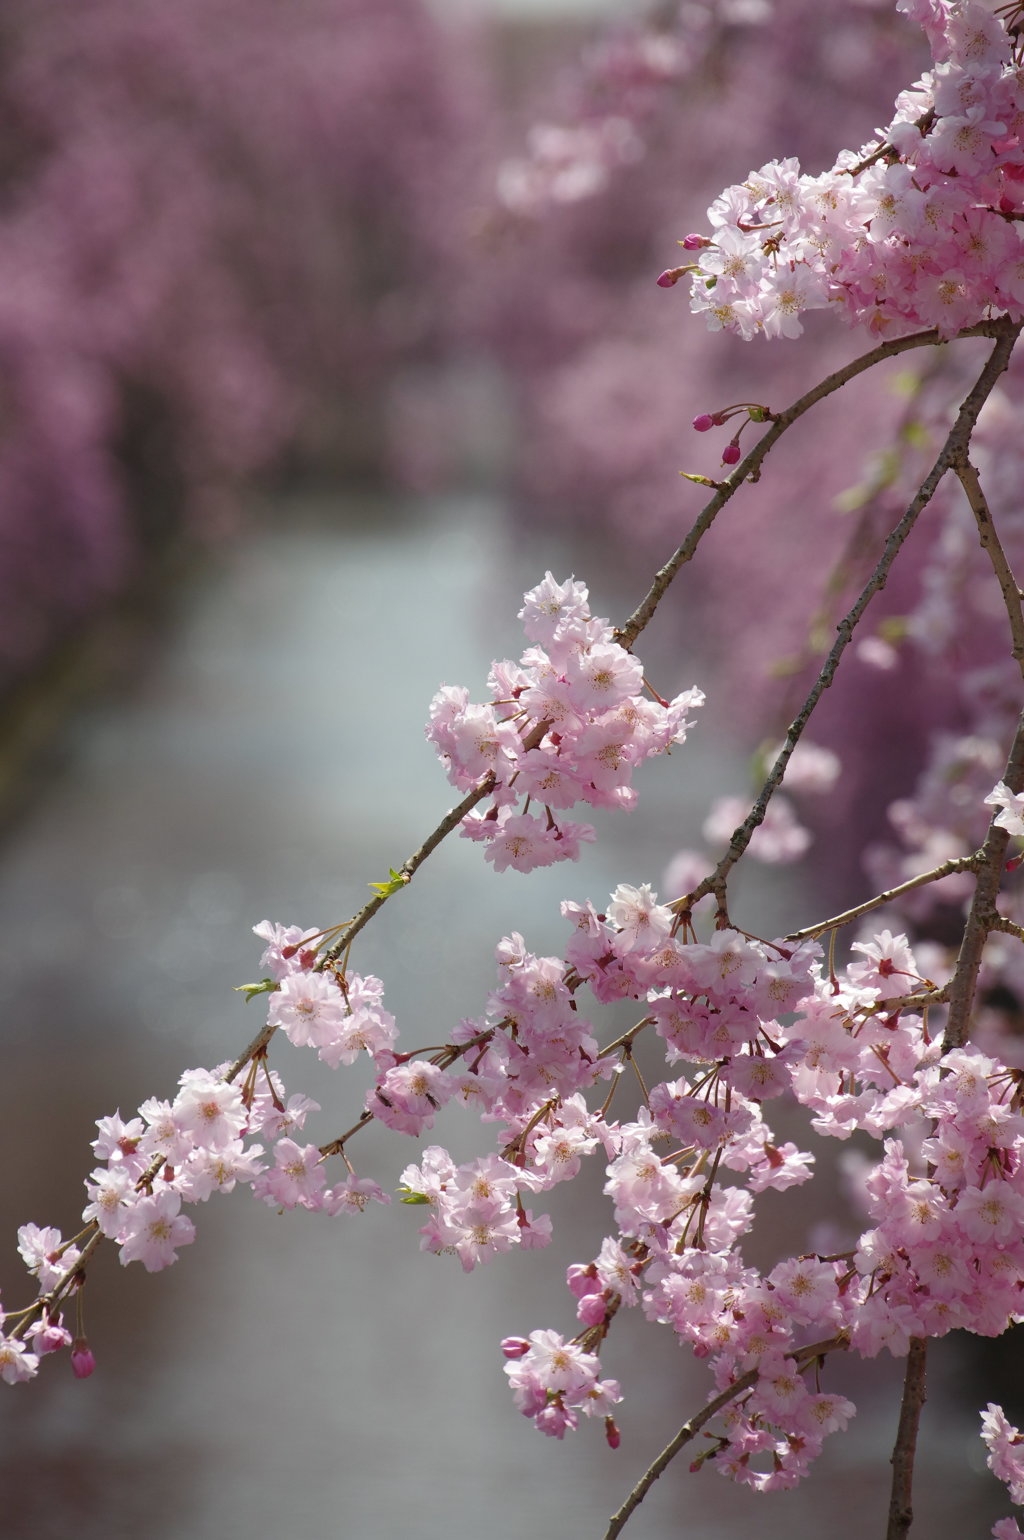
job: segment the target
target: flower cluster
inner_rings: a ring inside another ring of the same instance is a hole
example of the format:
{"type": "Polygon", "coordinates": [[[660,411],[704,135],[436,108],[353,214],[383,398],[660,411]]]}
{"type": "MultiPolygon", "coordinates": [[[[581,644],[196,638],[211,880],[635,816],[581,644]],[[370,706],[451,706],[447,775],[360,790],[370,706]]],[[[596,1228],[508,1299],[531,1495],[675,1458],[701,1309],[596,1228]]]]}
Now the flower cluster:
{"type": "Polygon", "coordinates": [[[535,1221],[531,1212],[523,1207],[520,1190],[532,1186],[528,1177],[511,1162],[492,1154],[458,1167],[445,1149],[433,1146],[425,1150],[421,1164],[407,1166],[401,1178],[406,1201],[429,1203],[433,1212],[430,1220],[421,1230],[421,1249],[457,1255],[465,1272],[518,1245],[540,1249],[551,1240],[551,1220],[545,1215],[535,1221]]]}
{"type": "MultiPolygon", "coordinates": [[[[1016,1078],[990,1060],[960,1051],[941,1060],[918,1015],[898,1005],[922,981],[905,938],[885,932],[862,944],[840,980],[822,980],[814,945],[795,951],[719,930],[707,944],[680,942],[670,913],[648,890],[622,885],[602,917],[590,906],[564,905],[576,928],[564,960],[535,958],[516,935],[499,944],[498,961],[506,980],[490,999],[487,1018],[462,1024],[456,1039],[474,1048],[457,1088],[490,1121],[502,1122],[502,1152],[459,1166],[438,1146],[402,1173],[407,1198],[432,1206],[421,1244],[430,1251],[455,1253],[466,1270],[518,1244],[546,1245],[551,1223],[524,1210],[522,1197],[576,1176],[583,1157],[603,1147],[618,1237],[606,1240],[595,1262],[569,1270],[584,1332],[603,1332],[619,1306],[638,1304],[711,1363],[720,1389],[757,1369],[756,1385],[731,1414],[719,1467],[759,1485],[788,1485],[805,1471],[827,1432],[842,1425],[853,1410],[841,1397],[809,1392],[797,1368],[804,1338],[839,1337],[862,1353],[904,1352],[911,1335],[940,1335],[956,1326],[998,1334],[1020,1311],[1023,1121],[1013,1106],[1016,1078]],[[894,1139],[865,1187],[869,1212],[880,1222],[842,1259],[791,1258],[763,1276],[743,1263],[736,1244],[752,1224],[754,1195],[808,1180],[812,1158],[790,1144],[779,1146],[763,1116],[763,1103],[787,1091],[812,1109],[817,1132],[845,1139],[857,1127],[879,1136],[898,1128],[917,1149],[922,1175],[912,1175],[903,1143],[894,1139]],[[650,1086],[639,1118],[622,1123],[588,1111],[583,1090],[618,1067],[610,1050],[601,1054],[573,999],[585,980],[599,999],[643,998],[669,1063],[685,1060],[696,1072],[650,1086]],[[744,1176],[745,1186],[716,1187],[705,1175],[709,1164],[744,1176]],[[772,1473],[759,1472],[749,1456],[772,1446],[772,1473]]],[[[514,1382],[524,1410],[543,1430],[562,1436],[572,1416],[544,1416],[531,1363],[514,1382]]]]}
{"type": "Polygon", "coordinates": [[[517,1408],[525,1415],[532,1418],[538,1428],[551,1436],[562,1438],[566,1430],[578,1427],[579,1414],[605,1417],[611,1444],[617,1442],[611,1421],[611,1407],[622,1399],[617,1381],[599,1379],[600,1363],[596,1356],[583,1350],[577,1343],[568,1343],[553,1330],[531,1332],[529,1339],[509,1338],[502,1343],[502,1350],[509,1361],[505,1366],[517,1408]]]}
{"type": "Polygon", "coordinates": [[[389,1055],[397,1035],[393,1016],[383,1008],[383,985],[377,977],[348,974],[343,981],[333,972],[318,968],[316,947],[305,945],[321,933],[262,922],[254,932],[269,943],[260,961],[277,985],[270,997],[268,1023],[282,1029],[293,1045],[316,1047],[319,1056],[330,1068],[352,1064],[364,1049],[378,1060],[389,1055]]]}
{"type": "MultiPolygon", "coordinates": [[[[150,1098],[126,1122],[119,1112],[99,1120],[93,1151],[101,1163],[86,1180],[85,1224],[116,1243],[122,1265],[138,1261],[151,1273],[175,1263],[179,1249],[195,1240],[195,1226],[181,1208],[243,1185],[272,1207],[322,1210],[331,1215],[362,1211],[369,1201],[391,1202],[376,1182],[349,1173],[329,1186],[322,1149],[294,1139],[318,1104],[300,1093],[288,1097],[279,1075],[258,1058],[241,1084],[227,1080],[228,1066],[185,1071],[173,1101],[150,1098]]],[[[395,1021],[382,1005],[383,985],[370,975],[342,977],[316,970],[315,931],[262,922],[254,931],[266,944],[260,963],[269,970],[269,1026],[281,1029],[296,1046],[312,1046],[331,1068],[352,1064],[363,1049],[387,1068],[394,1065],[395,1021]]],[[[12,1383],[35,1375],[40,1355],[73,1343],[57,1308],[44,1305],[19,1334],[0,1336],[0,1377],[12,1383]]],[[[75,1278],[82,1236],[66,1242],[56,1229],[28,1224],[19,1231],[20,1253],[38,1285],[40,1301],[75,1278]]],[[[91,1372],[91,1356],[83,1341],[73,1365],[79,1375],[91,1372]]]]}
{"type": "MultiPolygon", "coordinates": [[[[98,1120],[93,1152],[101,1163],[85,1182],[89,1202],[83,1211],[84,1222],[117,1243],[122,1265],[139,1260],[150,1273],[176,1262],[178,1249],[194,1240],[194,1225],[181,1211],[183,1203],[205,1202],[214,1191],[231,1192],[237,1183],[251,1182],[261,1169],[262,1145],[243,1143],[246,1136],[259,1131],[273,1115],[276,1093],[271,1089],[244,1105],[241,1089],[225,1082],[220,1071],[197,1069],[184,1072],[175,1101],[147,1100],[127,1123],[119,1113],[98,1120]]],[[[82,1338],[73,1345],[58,1307],[48,1306],[32,1316],[24,1331],[0,1338],[0,1376],[11,1383],[35,1375],[40,1355],[72,1345],[72,1367],[81,1378],[93,1370],[92,1356],[82,1338]]],[[[44,1300],[73,1277],[82,1254],[76,1238],[66,1242],[56,1228],[27,1224],[19,1229],[19,1251],[44,1300]]]]}
{"type": "MultiPolygon", "coordinates": [[[[990,1402],[981,1417],[983,1439],[988,1449],[987,1463],[995,1476],[1006,1484],[1012,1501],[1018,1505],[1024,1505],[1024,1438],[1016,1427],[1009,1423],[1001,1406],[990,1402]]],[[[997,1521],[992,1533],[996,1540],[1021,1540],[1022,1532],[1013,1517],[997,1521]]]]}
{"type": "Polygon", "coordinates": [[[477,787],[485,776],[493,793],[487,812],[472,811],[462,820],[462,835],[481,842],[494,869],[526,871],[578,856],[581,842],[594,839],[592,825],[573,822],[560,815],[581,802],[597,807],[631,810],[637,799],[631,780],[634,766],[684,740],[691,724],[686,714],[703,703],[703,693],[694,687],[669,701],[644,697],[643,665],[615,641],[609,622],[590,615],[587,588],[573,578],[558,584],[549,572],[542,583],[526,594],[519,616],[531,645],[517,662],[495,661],[488,681],[494,698],[490,704],[471,704],[466,688],[444,686],[433,699],[427,735],[446,765],[450,781],[463,792],[477,787]],[[543,816],[528,811],[532,803],[543,809],[543,816]]]}
{"type": "Polygon", "coordinates": [[[1021,244],[1024,94],[1005,28],[975,0],[898,0],[898,8],[925,25],[936,66],[897,100],[895,118],[876,145],[841,153],[832,169],[817,177],[802,175],[796,158],[770,162],[721,194],[709,208],[712,236],[689,236],[683,244],[696,253],[690,305],[714,330],[726,328],[744,336],[799,336],[802,311],[835,305],[851,321],[886,337],[933,326],[946,338],[990,313],[1024,316],[1024,257],[1021,244]]]}
{"type": "MultiPolygon", "coordinates": [[[[642,1021],[664,1039],[667,1061],[686,1060],[689,1074],[650,1086],[638,1118],[626,1123],[591,1117],[585,1131],[608,1155],[606,1186],[617,1229],[591,1263],[569,1269],[587,1351],[599,1344],[619,1308],[638,1305],[710,1364],[718,1390],[738,1387],[713,1455],[720,1471],[761,1490],[789,1486],[805,1474],[828,1433],[844,1426],[855,1409],[844,1398],[808,1384],[806,1372],[832,1347],[905,1354],[911,1336],[937,1336],[957,1327],[995,1336],[1020,1316],[1024,1258],[1024,1120],[1017,1109],[1017,1076],[985,1056],[959,1049],[942,1058],[920,1015],[900,1002],[925,985],[905,938],[885,931],[855,946],[856,956],[840,975],[823,977],[814,945],[797,951],[719,930],[708,943],[684,943],[672,934],[672,913],[646,890],[619,888],[605,916],[571,905],[579,927],[567,954],[572,978],[585,978],[599,998],[644,997],[649,1015],[642,1021]],[[756,1193],[808,1179],[812,1156],[775,1140],[763,1116],[763,1102],[788,1091],[810,1108],[817,1133],[845,1139],[858,1127],[880,1139],[898,1129],[863,1186],[873,1227],[842,1256],[785,1258],[764,1275],[743,1260],[738,1244],[753,1222],[756,1193]],[[739,1173],[743,1185],[718,1185],[726,1172],[739,1173]]],[[[572,1419],[536,1416],[541,1403],[519,1392],[516,1399],[542,1430],[561,1434],[572,1419]]]]}
{"type": "MultiPolygon", "coordinates": [[[[403,1054],[378,980],[345,972],[318,951],[327,933],[263,923],[269,1025],[338,1068],[365,1052],[377,1067],[363,1117],[417,1137],[447,1102],[472,1108],[497,1132],[497,1149],[461,1164],[436,1144],[401,1173],[403,1201],[431,1210],[420,1232],[423,1249],[456,1256],[465,1272],[515,1248],[548,1245],[552,1221],[526,1204],[578,1174],[585,1159],[601,1151],[614,1226],[591,1261],[570,1267],[567,1280],[581,1329],[571,1342],[552,1330],[506,1340],[507,1373],[519,1409],[544,1433],[560,1438],[584,1416],[601,1415],[614,1447],[619,1384],[602,1376],[599,1352],[619,1309],[637,1307],[708,1364],[717,1391],[730,1394],[705,1455],[727,1476],[761,1490],[791,1486],[805,1474],[829,1433],[845,1426],[855,1408],[818,1382],[822,1359],[835,1349],[903,1354],[912,1337],[940,1336],[957,1327],[994,1336],[1024,1314],[1024,1119],[1018,1107],[1018,1075],[977,1051],[940,1052],[912,998],[926,981],[905,938],[884,930],[858,943],[841,973],[824,969],[818,943],[767,942],[724,927],[702,943],[647,886],[619,885],[602,914],[590,903],[563,903],[570,933],[564,957],[537,957],[515,933],[497,946],[498,982],[480,1019],[462,1021],[442,1048],[403,1054]],[[785,1257],[763,1273],[741,1255],[759,1193],[807,1182],[814,1156],[774,1137],[764,1104],[788,1094],[809,1109],[817,1133],[844,1139],[858,1129],[885,1143],[861,1190],[872,1226],[843,1254],[785,1257]],[[659,1041],[668,1072],[641,1082],[642,1105],[619,1119],[611,1108],[640,1033],[659,1041]],[[586,988],[598,1003],[634,998],[644,1014],[604,1050],[579,1007],[586,988]],[[602,1082],[599,1106],[587,1097],[602,1082]]],[[[346,1144],[302,1145],[295,1136],[316,1103],[291,1096],[259,1053],[239,1086],[218,1070],[189,1070],[172,1102],[146,1101],[133,1120],[101,1119],[85,1218],[151,1271],[167,1266],[195,1232],[181,1207],[241,1184],[269,1204],[340,1214],[390,1199],[377,1183],[354,1172],[329,1187],[324,1161],[346,1144]]],[[[42,1308],[28,1328],[0,1340],[0,1377],[14,1382],[34,1375],[41,1354],[72,1343],[57,1309],[42,1308]]],[[[31,1225],[21,1231],[22,1252],[45,1300],[76,1272],[79,1243],[31,1225]]],[[[81,1338],[73,1346],[75,1373],[91,1373],[92,1355],[81,1338]]]]}

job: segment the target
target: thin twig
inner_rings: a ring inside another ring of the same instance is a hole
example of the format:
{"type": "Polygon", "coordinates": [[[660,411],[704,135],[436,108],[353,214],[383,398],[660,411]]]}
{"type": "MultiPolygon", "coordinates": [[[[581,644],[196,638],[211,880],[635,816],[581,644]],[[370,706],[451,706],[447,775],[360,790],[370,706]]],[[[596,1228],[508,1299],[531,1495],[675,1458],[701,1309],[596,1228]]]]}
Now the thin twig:
{"type": "MultiPolygon", "coordinates": [[[[1004,929],[996,904],[1010,836],[1007,830],[997,826],[998,808],[992,818],[979,863],[977,882],[949,992],[950,1007],[944,1039],[944,1050],[962,1046],[970,1034],[971,1014],[986,939],[993,929],[1004,929]]],[[[1021,592],[1000,541],[976,471],[964,446],[954,465],[978,525],[979,539],[992,565],[1002,593],[1013,644],[1011,651],[1024,679],[1024,618],[1021,607],[1021,592]]],[[[1016,794],[1024,790],[1024,713],[1021,714],[1003,779],[1010,791],[1016,794]]]]}
{"type": "Polygon", "coordinates": [[[1024,615],[1022,611],[1022,594],[998,536],[976,469],[970,461],[966,445],[955,459],[952,466],[964,489],[978,528],[980,542],[991,562],[1002,592],[1013,642],[1011,652],[1024,678],[1024,615]]]}
{"type": "Polygon", "coordinates": [[[874,1016],[886,1016],[898,1011],[916,1010],[947,1003],[949,996],[949,984],[939,987],[935,987],[899,996],[890,996],[873,1002],[865,1013],[874,1016]]]}
{"type": "MultiPolygon", "coordinates": [[[[765,457],[784,432],[813,406],[877,363],[911,349],[945,342],[935,331],[921,333],[882,344],[819,383],[784,412],[775,416],[768,431],[707,505],[683,543],[656,576],[647,595],[624,626],[615,633],[621,645],[629,648],[651,619],[661,599],[679,569],[692,558],[701,538],[720,510],[747,479],[756,480],[765,457]]],[[[760,823],[772,790],[777,785],[807,716],[814,705],[810,703],[790,730],[790,736],[762,792],[763,805],[754,809],[740,850],[733,856],[733,848],[747,824],[734,836],[729,852],[717,872],[689,897],[691,904],[714,887],[721,897],[724,893],[724,875],[745,847],[754,828],[760,823]]],[[[471,810],[494,789],[495,775],[488,774],[449,812],[397,872],[407,883],[426,859],[471,810]]],[[[957,337],[989,336],[999,339],[983,375],[961,410],[958,425],[1000,356],[992,382],[1004,370],[1020,328],[1001,318],[964,329],[957,337]]],[[[351,921],[317,964],[320,968],[328,966],[344,953],[355,937],[399,887],[377,893],[351,921]]],[[[50,1293],[36,1301],[38,1310],[56,1305],[84,1278],[84,1266],[102,1240],[102,1233],[96,1228],[74,1268],[69,1270],[50,1293]]],[[[224,1079],[232,1082],[245,1067],[265,1051],[277,1028],[269,1023],[260,1030],[226,1073],[224,1079]]],[[[536,747],[551,724],[543,722],[536,724],[524,740],[524,748],[536,747]]],[[[832,681],[826,663],[821,690],[832,681]]],[[[978,402],[978,408],[992,386],[988,385],[978,402]]],[[[886,566],[877,587],[884,585],[886,566]]],[[[969,429],[963,440],[964,447],[970,437],[969,429]]],[[[845,641],[836,653],[836,663],[845,641]]]]}
{"type": "Polygon", "coordinates": [[[963,402],[938,457],[901,518],[888,537],[881,558],[852,607],[837,626],[837,637],[799,713],[790,725],[784,743],[746,820],[735,831],[725,854],[713,872],[692,891],[669,907],[687,913],[702,896],[713,892],[718,900],[720,914],[725,915],[725,890],[728,873],[743,854],[756,828],[762,823],[771,797],[781,784],[789,760],[810,717],[825,690],[830,687],[841,657],[871,599],[885,587],[892,564],[923,509],[927,506],[944,476],[966,449],[981,409],[1006,367],[1023,324],[1004,320],[992,324],[999,338],[975,384],[963,402]]]}
{"type": "MultiPolygon", "coordinates": [[[[985,943],[998,918],[996,903],[1010,837],[1009,832],[997,825],[998,809],[992,819],[982,853],[983,861],[979,868],[976,889],[969,912],[954,973],[949,984],[949,1011],[943,1044],[944,1052],[962,1046],[970,1036],[971,1015],[985,943]]],[[[1014,794],[1024,790],[1024,713],[1021,714],[1004,775],[1005,783],[1014,794]]]]}
{"type": "MultiPolygon", "coordinates": [[[[701,539],[721,510],[746,480],[757,480],[764,460],[779,438],[812,407],[862,373],[888,358],[912,349],[939,344],[945,340],[934,330],[887,341],[822,380],[784,411],[775,415],[769,428],[747,456],[722,484],[702,511],[682,543],[656,575],[647,594],[625,624],[614,635],[622,647],[630,648],[651,619],[661,599],[681,567],[691,560],[701,539]]],[[[957,334],[957,338],[982,337],[1003,338],[1010,323],[1002,318],[980,323],[957,334]]],[[[1013,331],[1014,339],[1020,327],[1013,331]]]]}
{"type": "Polygon", "coordinates": [[[968,856],[952,858],[938,866],[878,894],[866,901],[831,918],[787,935],[786,940],[790,942],[798,942],[816,937],[827,931],[838,929],[863,915],[896,899],[924,885],[958,873],[976,870],[982,858],[980,851],[968,856]]]}
{"type": "MultiPolygon", "coordinates": [[[[884,140],[881,145],[852,167],[843,168],[845,174],[855,178],[879,160],[890,156],[895,157],[898,153],[893,145],[884,140]]],[[[922,137],[928,133],[935,121],[936,115],[934,108],[930,108],[913,122],[913,126],[918,129],[922,137]]]]}
{"type": "Polygon", "coordinates": [[[912,1486],[915,1453],[921,1412],[926,1398],[926,1366],[927,1344],[926,1339],[911,1337],[910,1342],[897,1435],[891,1459],[893,1472],[886,1540],[904,1540],[909,1533],[913,1519],[912,1486]]]}
{"type": "MultiPolygon", "coordinates": [[[[615,1540],[650,1488],[677,1455],[721,1409],[758,1383],[759,1371],[753,1368],[710,1402],[686,1422],[644,1474],[631,1492],[623,1505],[610,1520],[604,1540],[615,1540]]],[[[809,1362],[830,1352],[848,1347],[848,1340],[841,1335],[790,1352],[786,1356],[792,1358],[801,1369],[809,1362]]]]}
{"type": "Polygon", "coordinates": [[[608,1056],[620,1048],[630,1046],[639,1032],[648,1026],[653,1024],[656,1018],[651,1016],[647,1016],[635,1024],[600,1052],[597,1056],[598,1060],[608,1056]]]}
{"type": "MultiPolygon", "coordinates": [[[[450,810],[422,844],[398,869],[398,875],[408,881],[443,839],[457,827],[465,816],[495,788],[494,772],[489,772],[462,800],[457,806],[450,810]]],[[[385,892],[374,896],[354,918],[324,955],[320,966],[327,966],[339,957],[358,933],[378,911],[392,894],[385,892]]],[[[543,737],[548,724],[539,724],[524,742],[524,749],[535,747],[543,737]]]]}

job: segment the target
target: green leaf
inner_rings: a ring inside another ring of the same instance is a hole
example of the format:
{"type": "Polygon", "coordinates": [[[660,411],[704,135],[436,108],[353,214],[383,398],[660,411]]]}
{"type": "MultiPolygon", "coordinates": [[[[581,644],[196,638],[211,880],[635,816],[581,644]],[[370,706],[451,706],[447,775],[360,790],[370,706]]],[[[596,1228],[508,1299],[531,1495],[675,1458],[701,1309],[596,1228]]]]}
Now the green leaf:
{"type": "Polygon", "coordinates": [[[273,992],[277,987],[276,981],[268,977],[258,982],[246,984],[241,986],[236,986],[234,992],[241,992],[245,994],[247,1004],[258,995],[273,992]]]}
{"type": "Polygon", "coordinates": [[[430,1201],[426,1195],[419,1193],[407,1188],[403,1187],[399,1189],[400,1195],[400,1201],[405,1204],[418,1205],[428,1205],[430,1201]]]}
{"type": "Polygon", "coordinates": [[[681,472],[679,473],[683,478],[700,485],[705,486],[716,490],[720,489],[722,484],[706,476],[693,473],[681,472]]]}
{"type": "Polygon", "coordinates": [[[398,891],[410,881],[409,875],[389,867],[389,880],[377,883],[372,882],[367,885],[379,896],[385,898],[398,891]]]}

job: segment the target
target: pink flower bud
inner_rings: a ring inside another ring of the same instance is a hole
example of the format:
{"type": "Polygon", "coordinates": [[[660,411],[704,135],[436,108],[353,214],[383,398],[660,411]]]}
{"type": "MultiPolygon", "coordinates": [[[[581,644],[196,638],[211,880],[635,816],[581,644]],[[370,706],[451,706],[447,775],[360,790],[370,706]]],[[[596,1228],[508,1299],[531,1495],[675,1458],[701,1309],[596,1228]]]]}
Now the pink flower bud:
{"type": "Polygon", "coordinates": [[[691,233],[678,243],[682,248],[689,251],[699,250],[711,244],[711,241],[706,237],[698,233],[691,233]]]}
{"type": "Polygon", "coordinates": [[[520,1337],[511,1337],[501,1340],[501,1350],[505,1357],[511,1360],[521,1359],[529,1350],[530,1345],[528,1341],[520,1337]]]}
{"type": "Polygon", "coordinates": [[[66,1329],[54,1321],[43,1326],[33,1335],[33,1348],[36,1353],[41,1356],[60,1349],[68,1345],[70,1337],[66,1329]]]}
{"type": "Polygon", "coordinates": [[[722,453],[722,464],[733,465],[738,463],[741,457],[741,452],[738,444],[734,443],[730,443],[724,449],[722,453]]]}
{"type": "Polygon", "coordinates": [[[74,1375],[78,1378],[87,1378],[93,1373],[96,1366],[94,1356],[89,1348],[85,1338],[76,1338],[72,1346],[71,1362],[74,1375]]]}
{"type": "Polygon", "coordinates": [[[712,414],[704,413],[694,417],[692,424],[693,429],[699,432],[705,432],[711,429],[715,424],[715,419],[712,414]]]}
{"type": "Polygon", "coordinates": [[[686,270],[686,267],[678,267],[664,270],[658,277],[656,281],[659,286],[665,288],[671,287],[675,285],[686,270]]]}
{"type": "Polygon", "coordinates": [[[621,1433],[617,1425],[612,1417],[605,1418],[605,1432],[607,1442],[610,1448],[615,1449],[619,1447],[621,1440],[621,1433]]]}
{"type": "Polygon", "coordinates": [[[577,1317],[585,1326],[597,1326],[603,1324],[607,1317],[607,1305],[603,1292],[598,1292],[581,1296],[577,1308],[577,1317]]]}
{"type": "Polygon", "coordinates": [[[596,1267],[591,1264],[572,1264],[567,1270],[566,1281],[568,1287],[577,1299],[581,1298],[596,1291],[600,1293],[602,1286],[598,1280],[596,1267]]]}

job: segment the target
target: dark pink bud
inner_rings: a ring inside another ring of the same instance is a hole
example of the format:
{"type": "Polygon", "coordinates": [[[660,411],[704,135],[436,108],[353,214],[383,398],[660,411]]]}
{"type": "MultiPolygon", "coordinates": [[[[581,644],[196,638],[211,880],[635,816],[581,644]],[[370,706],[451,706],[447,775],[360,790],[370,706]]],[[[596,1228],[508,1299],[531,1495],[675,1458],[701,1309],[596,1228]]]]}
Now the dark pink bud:
{"type": "Polygon", "coordinates": [[[520,1337],[508,1337],[501,1342],[501,1349],[505,1357],[511,1360],[521,1359],[529,1350],[530,1342],[520,1337]]]}
{"type": "Polygon", "coordinates": [[[621,1434],[613,1418],[609,1416],[605,1420],[605,1432],[607,1442],[610,1448],[616,1449],[620,1446],[621,1438],[621,1434]]]}
{"type": "Polygon", "coordinates": [[[89,1348],[85,1338],[76,1338],[72,1346],[71,1361],[74,1376],[83,1379],[89,1377],[94,1371],[96,1366],[94,1356],[89,1348]]]}
{"type": "Polygon", "coordinates": [[[682,275],[687,271],[686,267],[678,267],[664,270],[658,277],[656,281],[659,286],[666,288],[674,286],[682,275]]]}
{"type": "Polygon", "coordinates": [[[692,424],[693,429],[699,432],[705,432],[711,429],[715,424],[715,419],[712,414],[704,413],[694,417],[692,424]]]}
{"type": "Polygon", "coordinates": [[[709,238],[697,233],[690,233],[679,243],[682,248],[688,251],[699,250],[705,248],[712,243],[709,238]]]}
{"type": "Polygon", "coordinates": [[[722,453],[722,464],[733,465],[738,463],[741,457],[741,452],[738,444],[734,443],[730,443],[724,449],[722,453]]]}

